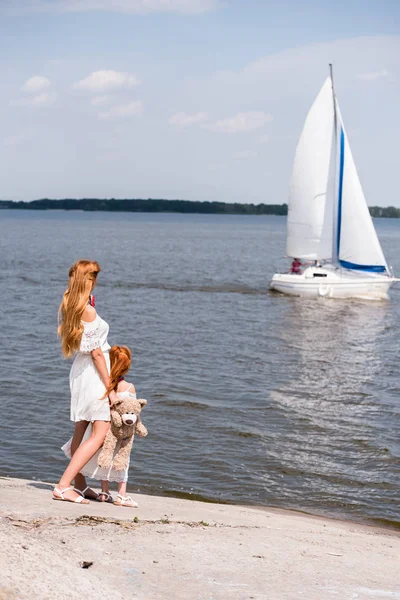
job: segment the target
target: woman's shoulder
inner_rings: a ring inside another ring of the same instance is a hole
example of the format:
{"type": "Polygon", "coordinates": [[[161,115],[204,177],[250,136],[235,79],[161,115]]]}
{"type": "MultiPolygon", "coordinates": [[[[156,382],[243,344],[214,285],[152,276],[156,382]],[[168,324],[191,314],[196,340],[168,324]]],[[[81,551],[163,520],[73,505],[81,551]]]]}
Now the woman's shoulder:
{"type": "Polygon", "coordinates": [[[95,308],[89,305],[87,305],[83,313],[81,318],[84,323],[89,323],[93,322],[96,318],[97,317],[97,313],[95,308]]]}

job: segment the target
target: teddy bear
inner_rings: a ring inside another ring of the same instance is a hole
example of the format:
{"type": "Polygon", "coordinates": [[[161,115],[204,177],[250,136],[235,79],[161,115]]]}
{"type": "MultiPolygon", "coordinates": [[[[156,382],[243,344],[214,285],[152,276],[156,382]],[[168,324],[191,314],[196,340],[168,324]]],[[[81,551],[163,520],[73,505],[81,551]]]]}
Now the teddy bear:
{"type": "Polygon", "coordinates": [[[148,431],[139,418],[142,408],[147,404],[147,400],[143,399],[120,399],[118,397],[110,411],[111,421],[111,426],[105,438],[103,446],[98,458],[98,465],[103,468],[108,468],[112,467],[119,471],[127,468],[135,433],[140,437],[147,437],[148,431]],[[119,441],[119,447],[117,453],[113,455],[119,441]]]}

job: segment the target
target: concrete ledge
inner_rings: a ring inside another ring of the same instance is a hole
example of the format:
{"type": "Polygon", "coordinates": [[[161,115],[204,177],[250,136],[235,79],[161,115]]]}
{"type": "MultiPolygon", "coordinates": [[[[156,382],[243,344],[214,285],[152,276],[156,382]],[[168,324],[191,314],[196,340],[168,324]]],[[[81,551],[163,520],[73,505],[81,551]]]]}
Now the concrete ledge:
{"type": "Polygon", "coordinates": [[[83,505],[54,501],[51,496],[52,484],[0,477],[0,600],[94,598],[157,600],[285,600],[301,598],[308,600],[343,600],[400,599],[400,582],[397,574],[400,554],[400,535],[392,531],[299,514],[288,511],[267,510],[250,507],[212,504],[137,494],[138,510],[93,502],[83,505]],[[87,568],[81,567],[85,563],[93,563],[87,568]]]}

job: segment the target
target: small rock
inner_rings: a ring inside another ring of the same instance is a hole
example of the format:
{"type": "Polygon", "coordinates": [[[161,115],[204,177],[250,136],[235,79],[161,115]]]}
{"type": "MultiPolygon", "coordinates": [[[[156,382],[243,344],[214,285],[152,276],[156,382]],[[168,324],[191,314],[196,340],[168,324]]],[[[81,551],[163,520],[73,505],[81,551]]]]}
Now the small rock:
{"type": "Polygon", "coordinates": [[[29,548],[25,545],[22,545],[22,548],[26,550],[29,548]]]}
{"type": "Polygon", "coordinates": [[[80,564],[81,568],[86,569],[87,569],[93,565],[93,561],[82,561],[80,564]]]}
{"type": "Polygon", "coordinates": [[[152,560],[154,561],[152,562],[157,564],[159,562],[155,560],[152,560]]]}

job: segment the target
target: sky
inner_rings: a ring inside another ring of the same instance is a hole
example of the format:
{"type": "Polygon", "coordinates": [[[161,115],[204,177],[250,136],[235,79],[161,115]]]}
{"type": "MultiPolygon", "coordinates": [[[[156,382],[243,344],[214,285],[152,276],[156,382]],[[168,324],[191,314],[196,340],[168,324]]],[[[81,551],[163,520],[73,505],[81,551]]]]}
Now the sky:
{"type": "Polygon", "coordinates": [[[396,0],[133,0],[0,0],[0,199],[28,200],[46,197],[157,198],[276,204],[286,203],[295,148],[306,114],[328,74],[328,63],[333,62],[336,93],[368,205],[400,206],[398,186],[400,115],[400,2],[396,0]]]}

